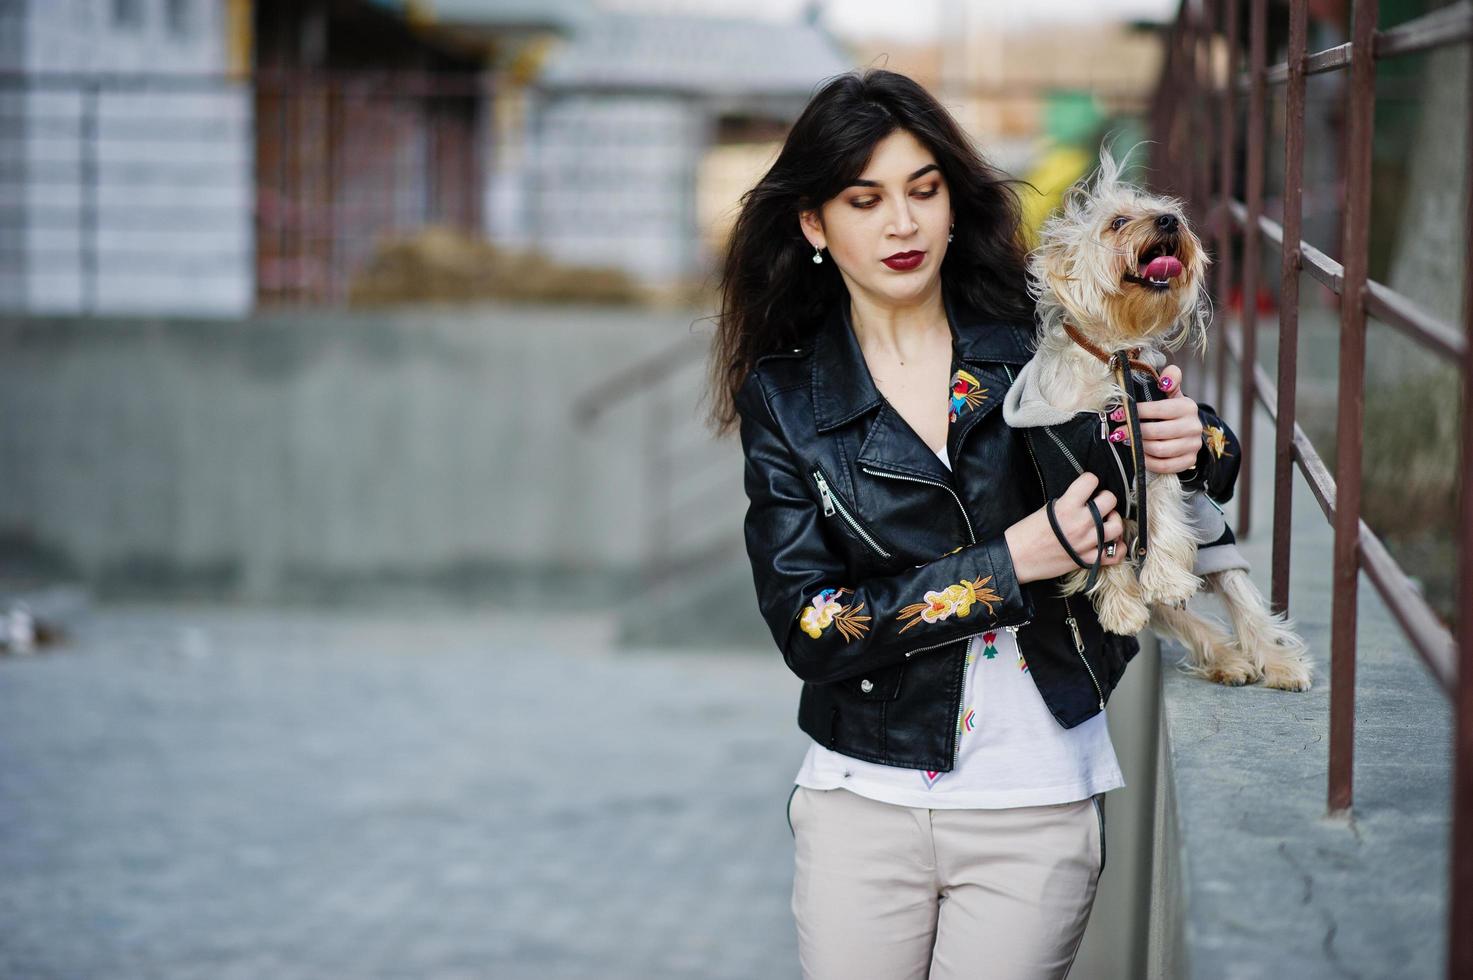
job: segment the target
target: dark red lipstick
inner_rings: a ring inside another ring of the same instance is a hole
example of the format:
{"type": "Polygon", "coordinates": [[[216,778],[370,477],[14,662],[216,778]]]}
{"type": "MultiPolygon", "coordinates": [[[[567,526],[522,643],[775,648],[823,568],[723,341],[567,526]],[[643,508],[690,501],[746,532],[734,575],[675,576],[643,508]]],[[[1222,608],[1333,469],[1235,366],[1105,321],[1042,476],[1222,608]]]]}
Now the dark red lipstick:
{"type": "Polygon", "coordinates": [[[926,253],[922,251],[908,251],[894,254],[882,260],[887,266],[898,271],[905,271],[916,268],[923,260],[926,253]]]}

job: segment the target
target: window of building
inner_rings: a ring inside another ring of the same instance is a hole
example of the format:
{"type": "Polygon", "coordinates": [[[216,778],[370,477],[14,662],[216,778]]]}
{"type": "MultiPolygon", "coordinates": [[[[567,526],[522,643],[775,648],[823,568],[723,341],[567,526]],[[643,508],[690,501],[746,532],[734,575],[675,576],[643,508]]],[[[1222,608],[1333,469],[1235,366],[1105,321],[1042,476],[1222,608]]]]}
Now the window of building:
{"type": "Polygon", "coordinates": [[[175,35],[187,35],[193,33],[195,26],[196,0],[166,0],[166,18],[169,31],[175,35]]]}
{"type": "Polygon", "coordinates": [[[134,29],[142,26],[144,17],[143,0],[112,0],[112,22],[115,27],[134,29]]]}

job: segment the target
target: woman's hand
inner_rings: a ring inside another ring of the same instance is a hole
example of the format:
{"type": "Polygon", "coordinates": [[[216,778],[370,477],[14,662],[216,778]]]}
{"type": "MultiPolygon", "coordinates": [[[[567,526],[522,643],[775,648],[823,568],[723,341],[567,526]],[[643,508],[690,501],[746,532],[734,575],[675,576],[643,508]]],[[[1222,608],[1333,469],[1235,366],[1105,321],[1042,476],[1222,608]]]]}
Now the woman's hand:
{"type": "MultiPolygon", "coordinates": [[[[1196,402],[1182,393],[1180,385],[1181,369],[1171,364],[1160,373],[1160,388],[1169,394],[1162,400],[1136,402],[1146,467],[1150,473],[1177,474],[1190,468],[1196,463],[1202,444],[1202,426],[1196,402]]],[[[1127,445],[1131,442],[1129,426],[1124,424],[1114,431],[1122,434],[1118,440],[1127,445]]],[[[1124,418],[1123,409],[1119,409],[1120,420],[1124,418]]]]}
{"type": "MultiPolygon", "coordinates": [[[[1100,561],[1101,566],[1118,564],[1124,560],[1126,550],[1121,542],[1123,523],[1115,508],[1117,502],[1111,490],[1094,493],[1100,481],[1095,474],[1086,472],[1077,477],[1055,502],[1055,516],[1070,545],[1083,560],[1092,564],[1099,549],[1097,531],[1086,502],[1092,497],[1104,521],[1104,539],[1106,550],[1100,561]],[[1115,545],[1113,555],[1108,552],[1112,541],[1115,545]]],[[[1007,528],[1005,537],[1013,559],[1017,581],[1022,583],[1059,577],[1078,567],[1062,547],[1049,522],[1046,507],[1040,509],[1007,528]]]]}

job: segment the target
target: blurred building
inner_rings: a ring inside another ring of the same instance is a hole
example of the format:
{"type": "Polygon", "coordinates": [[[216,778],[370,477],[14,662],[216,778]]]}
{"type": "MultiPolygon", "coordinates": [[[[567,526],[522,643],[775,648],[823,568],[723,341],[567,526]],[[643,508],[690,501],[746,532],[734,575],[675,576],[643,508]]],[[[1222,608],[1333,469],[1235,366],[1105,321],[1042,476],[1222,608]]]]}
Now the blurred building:
{"type": "Polygon", "coordinates": [[[944,5],[949,28],[938,42],[897,44],[881,38],[854,43],[856,63],[881,64],[912,76],[939,97],[994,164],[1033,185],[1020,187],[1026,226],[1031,234],[1060,202],[1065,189],[1095,165],[1101,137],[1113,133],[1122,149],[1145,137],[1143,114],[1160,75],[1164,54],[1162,25],[1124,22],[1054,23],[1017,27],[1001,6],[951,1],[944,5]]]}
{"type": "MultiPolygon", "coordinates": [[[[530,36],[569,29],[571,4],[488,4],[462,27],[440,20],[426,3],[350,0],[8,0],[0,5],[0,308],[39,313],[239,315],[262,303],[340,301],[352,270],[366,259],[382,234],[444,223],[479,233],[484,226],[487,61],[530,36]]],[[[460,0],[449,13],[479,6],[460,0]]]]}
{"type": "Polygon", "coordinates": [[[539,247],[555,259],[576,264],[615,265],[654,286],[697,277],[711,267],[723,213],[761,173],[754,173],[824,79],[852,67],[847,54],[812,20],[784,22],[610,12],[549,55],[530,92],[523,166],[502,174],[498,235],[539,247]]]}
{"type": "Polygon", "coordinates": [[[542,253],[557,263],[613,267],[650,286],[683,285],[710,269],[732,208],[821,80],[851,66],[811,13],[790,23],[605,12],[582,0],[7,0],[0,16],[0,308],[39,313],[239,315],[259,305],[338,303],[385,237],[439,225],[542,253]]]}
{"type": "Polygon", "coordinates": [[[12,0],[0,8],[0,306],[34,312],[149,311],[233,312],[248,308],[253,296],[254,239],[252,218],[251,107],[248,91],[240,86],[191,83],[202,76],[218,77],[240,68],[249,28],[238,3],[203,0],[12,0]]]}
{"type": "Polygon", "coordinates": [[[371,258],[382,236],[437,224],[475,231],[481,224],[483,113],[482,45],[425,31],[389,4],[284,0],[254,0],[254,70],[257,299],[263,303],[341,301],[353,272],[371,258]]]}

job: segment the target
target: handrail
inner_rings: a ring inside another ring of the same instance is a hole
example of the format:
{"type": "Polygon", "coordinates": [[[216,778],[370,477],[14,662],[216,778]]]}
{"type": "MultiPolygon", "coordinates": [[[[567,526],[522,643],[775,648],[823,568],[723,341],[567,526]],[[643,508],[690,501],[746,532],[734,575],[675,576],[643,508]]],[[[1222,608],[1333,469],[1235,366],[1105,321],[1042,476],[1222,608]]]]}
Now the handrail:
{"type": "MultiPolygon", "coordinates": [[[[1289,45],[1284,63],[1266,65],[1268,0],[1250,0],[1248,44],[1239,41],[1240,0],[1182,0],[1152,113],[1157,143],[1167,159],[1155,169],[1176,184],[1199,214],[1227,214],[1216,223],[1218,297],[1224,299],[1238,282],[1245,287],[1235,331],[1220,324],[1214,360],[1218,396],[1226,394],[1228,360],[1237,363],[1243,423],[1241,481],[1250,464],[1253,412],[1260,403],[1274,421],[1274,458],[1272,604],[1276,611],[1288,610],[1292,481],[1297,466],[1335,530],[1327,804],[1330,814],[1347,814],[1352,805],[1358,572],[1364,570],[1432,675],[1455,702],[1456,725],[1447,968],[1448,978],[1473,976],[1473,836],[1473,165],[1466,167],[1462,322],[1458,328],[1427,313],[1415,300],[1369,278],[1371,156],[1378,61],[1473,41],[1473,0],[1459,2],[1385,30],[1377,30],[1378,0],[1356,0],[1350,41],[1326,50],[1308,51],[1308,0],[1289,0],[1289,45]],[[1463,412],[1458,540],[1458,598],[1465,616],[1455,639],[1360,516],[1367,316],[1373,317],[1460,366],[1463,412]],[[1340,264],[1303,240],[1303,162],[1307,77],[1348,68],[1343,221],[1340,264]],[[1340,343],[1336,457],[1333,477],[1296,421],[1296,385],[1300,275],[1306,270],[1340,297],[1340,343]],[[1255,356],[1258,248],[1266,242],[1279,248],[1281,262],[1277,382],[1271,381],[1255,356]],[[1284,86],[1283,225],[1264,216],[1262,185],[1269,85],[1284,86]],[[1246,200],[1236,200],[1239,96],[1245,93],[1246,200]],[[1232,246],[1242,240],[1243,270],[1234,276],[1232,246]],[[1202,123],[1208,109],[1221,111],[1216,130],[1202,123]]],[[[1252,501],[1244,494],[1239,499],[1239,531],[1247,535],[1252,501]]],[[[1473,161],[1473,128],[1469,124],[1467,160],[1473,161]]],[[[1469,72],[1467,105],[1473,105],[1473,75],[1469,72]]]]}
{"type": "Polygon", "coordinates": [[[692,361],[704,356],[709,348],[709,338],[692,334],[614,373],[598,384],[582,392],[573,404],[574,416],[580,426],[590,426],[598,417],[614,405],[646,391],[692,361]]]}
{"type": "MultiPolygon", "coordinates": [[[[1452,43],[1473,39],[1473,0],[1460,0],[1453,4],[1430,12],[1387,31],[1378,32],[1373,47],[1375,58],[1381,58],[1419,53],[1452,43]]],[[[1353,44],[1346,43],[1306,55],[1306,75],[1323,74],[1350,66],[1353,44]]],[[[1289,67],[1287,62],[1281,62],[1265,70],[1268,84],[1284,84],[1288,81],[1289,67]]],[[[1238,78],[1238,88],[1247,90],[1249,80],[1246,75],[1238,78]]]]}
{"type": "MultiPolygon", "coordinates": [[[[1361,519],[1358,536],[1362,565],[1388,607],[1405,631],[1430,671],[1450,697],[1455,693],[1457,684],[1456,645],[1452,635],[1369,527],[1361,519]]],[[[1294,458],[1327,519],[1333,524],[1335,516],[1335,482],[1312,443],[1295,422],[1294,458]]],[[[1278,420],[1276,387],[1261,365],[1254,365],[1254,386],[1260,403],[1272,421],[1278,420]]],[[[1240,338],[1226,333],[1223,339],[1235,361],[1241,363],[1240,338]]]]}
{"type": "Polygon", "coordinates": [[[707,522],[701,519],[701,511],[710,506],[711,488],[730,486],[728,479],[713,480],[710,469],[711,445],[671,437],[692,411],[675,380],[678,372],[704,359],[710,350],[710,334],[689,334],[610,374],[599,383],[581,392],[568,408],[574,427],[587,430],[616,405],[637,401],[643,414],[641,448],[643,566],[639,575],[646,594],[672,583],[695,567],[707,566],[721,554],[741,554],[739,533],[696,542],[677,538],[681,529],[707,530],[707,522]]]}
{"type": "MultiPolygon", "coordinates": [[[[1467,341],[1453,325],[1440,320],[1417,305],[1414,300],[1377,281],[1367,279],[1366,311],[1429,349],[1451,359],[1463,358],[1467,341]]],[[[1301,239],[1300,250],[1303,267],[1336,295],[1343,294],[1343,266],[1301,239]]],[[[1258,221],[1259,230],[1264,240],[1282,248],[1283,228],[1267,216],[1260,215],[1258,221]]],[[[1247,229],[1247,208],[1241,201],[1228,201],[1228,208],[1238,228],[1247,229]]]]}

